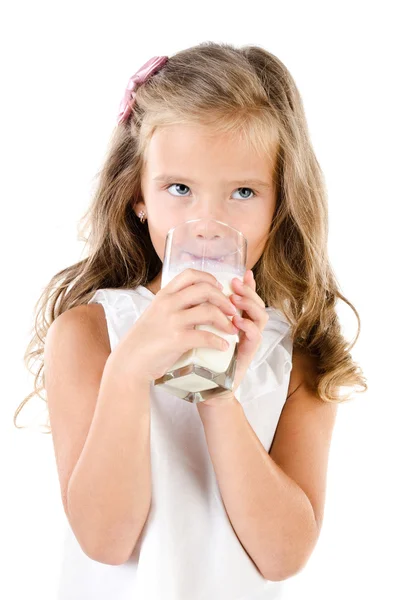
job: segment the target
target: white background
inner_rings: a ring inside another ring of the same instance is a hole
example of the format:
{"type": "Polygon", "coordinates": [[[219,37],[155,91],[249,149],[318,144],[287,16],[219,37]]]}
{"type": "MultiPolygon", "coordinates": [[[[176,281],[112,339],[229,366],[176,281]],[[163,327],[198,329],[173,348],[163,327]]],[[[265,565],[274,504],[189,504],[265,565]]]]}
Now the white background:
{"type": "MultiPolygon", "coordinates": [[[[316,549],[304,571],[286,582],[285,600],[403,599],[409,597],[406,569],[408,562],[407,426],[408,414],[407,237],[408,171],[408,23],[404,16],[405,2],[245,2],[229,1],[213,3],[148,3],[148,9],[139,2],[15,2],[2,9],[1,21],[1,238],[2,396],[0,405],[1,483],[0,539],[1,561],[0,596],[9,600],[26,598],[48,600],[55,598],[63,530],[65,523],[50,435],[13,428],[12,417],[17,406],[32,389],[33,379],[24,369],[23,356],[33,324],[34,304],[54,273],[81,259],[82,243],[78,240],[77,223],[90,201],[94,177],[100,168],[128,78],[153,55],[167,55],[205,40],[261,45],[285,62],[301,91],[315,152],[325,174],[329,197],[331,262],[344,295],[355,305],[362,320],[361,335],[352,353],[368,379],[369,391],[340,408],[331,446],[324,525],[316,549]]],[[[349,341],[356,334],[354,313],[343,303],[338,310],[349,341]]],[[[32,400],[18,422],[27,423],[29,414],[39,414],[39,422],[46,420],[42,400],[32,400]]]]}

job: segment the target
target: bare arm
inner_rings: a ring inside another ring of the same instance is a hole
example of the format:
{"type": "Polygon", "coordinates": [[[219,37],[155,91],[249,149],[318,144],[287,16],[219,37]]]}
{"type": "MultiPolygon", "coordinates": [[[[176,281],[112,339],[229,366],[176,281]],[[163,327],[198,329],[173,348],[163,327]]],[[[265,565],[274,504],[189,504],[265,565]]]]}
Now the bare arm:
{"type": "Polygon", "coordinates": [[[315,364],[308,358],[302,358],[294,351],[288,398],[281,413],[270,452],[267,453],[248,421],[241,405],[234,397],[228,402],[206,407],[200,412],[210,455],[213,463],[225,506],[233,527],[243,546],[266,579],[279,581],[292,576],[304,568],[316,545],[323,522],[327,467],[331,439],[337,411],[337,404],[322,401],[315,392],[312,375],[315,364]]]}
{"type": "Polygon", "coordinates": [[[47,334],[45,357],[46,384],[53,438],[65,512],[75,535],[84,552],[94,560],[108,564],[121,564],[129,558],[141,532],[149,512],[151,497],[150,424],[149,382],[136,378],[137,369],[131,374],[124,359],[131,348],[130,342],[119,343],[111,355],[102,306],[95,305],[77,307],[58,317],[47,334]],[[106,330],[101,337],[102,322],[106,330]]]}
{"type": "Polygon", "coordinates": [[[313,511],[308,498],[300,487],[271,459],[247,420],[241,404],[234,398],[231,403],[214,407],[209,407],[209,411],[201,415],[209,451],[227,513],[238,538],[260,572],[267,580],[280,581],[290,577],[300,570],[300,566],[311,553],[316,543],[318,534],[313,511]]]}

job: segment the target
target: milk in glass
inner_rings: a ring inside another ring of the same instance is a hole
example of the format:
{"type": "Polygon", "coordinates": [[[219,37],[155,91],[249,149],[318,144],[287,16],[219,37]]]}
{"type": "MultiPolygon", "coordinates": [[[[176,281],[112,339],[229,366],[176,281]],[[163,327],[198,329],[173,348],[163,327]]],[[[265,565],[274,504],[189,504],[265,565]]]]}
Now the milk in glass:
{"type": "MultiPolygon", "coordinates": [[[[243,282],[246,266],[247,240],[240,231],[223,222],[205,218],[183,222],[168,231],[166,240],[162,274],[161,288],[165,287],[173,278],[186,269],[192,269],[211,273],[223,286],[222,292],[229,297],[233,292],[231,283],[234,276],[243,282]]],[[[237,346],[240,334],[230,334],[220,331],[210,324],[196,324],[196,329],[209,331],[228,341],[230,347],[226,350],[205,347],[191,349],[185,352],[163,376],[155,380],[154,384],[161,386],[170,393],[193,403],[204,401],[207,397],[226,390],[232,390],[236,366],[237,346]]],[[[242,315],[239,309],[237,314],[242,315]]]]}
{"type": "MultiPolygon", "coordinates": [[[[171,368],[172,371],[184,367],[193,363],[198,366],[206,368],[210,370],[214,373],[224,373],[228,368],[232,359],[236,344],[239,340],[239,334],[229,334],[216,328],[208,323],[194,327],[197,329],[211,332],[223,338],[229,342],[229,347],[226,351],[208,347],[191,349],[183,354],[174,364],[171,368]]],[[[166,381],[166,385],[171,387],[178,388],[188,391],[197,392],[218,387],[217,383],[202,378],[195,373],[190,374],[171,380],[166,381]]],[[[230,272],[221,271],[212,273],[223,286],[222,294],[223,292],[227,297],[234,293],[231,286],[231,281],[235,277],[243,281],[244,276],[230,272]]],[[[162,288],[177,274],[169,273],[168,281],[162,281],[162,288]]],[[[225,315],[231,320],[232,316],[225,315]]],[[[238,309],[238,314],[242,313],[238,309]]]]}

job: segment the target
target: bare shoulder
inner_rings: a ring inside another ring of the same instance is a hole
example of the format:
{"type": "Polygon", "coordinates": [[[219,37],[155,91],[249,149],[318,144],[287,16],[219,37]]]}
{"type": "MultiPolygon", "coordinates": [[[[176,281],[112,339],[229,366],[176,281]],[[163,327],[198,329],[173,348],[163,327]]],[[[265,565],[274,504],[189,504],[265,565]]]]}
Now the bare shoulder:
{"type": "Polygon", "coordinates": [[[304,352],[298,348],[293,350],[292,361],[292,369],[290,374],[290,378],[287,399],[302,385],[312,391],[314,391],[316,387],[316,379],[318,372],[316,360],[314,357],[304,352]]]}
{"type": "Polygon", "coordinates": [[[72,472],[82,451],[94,414],[101,380],[107,359],[110,353],[110,346],[103,306],[94,303],[71,308],[57,317],[48,330],[46,337],[44,351],[44,365],[45,385],[51,430],[64,508],[68,517],[67,502],[67,489],[72,472]]]}
{"type": "Polygon", "coordinates": [[[94,303],[76,306],[59,315],[51,325],[47,333],[47,341],[55,337],[59,338],[63,334],[64,336],[85,337],[91,341],[100,344],[106,350],[110,351],[110,345],[104,308],[101,304],[94,303]]]}

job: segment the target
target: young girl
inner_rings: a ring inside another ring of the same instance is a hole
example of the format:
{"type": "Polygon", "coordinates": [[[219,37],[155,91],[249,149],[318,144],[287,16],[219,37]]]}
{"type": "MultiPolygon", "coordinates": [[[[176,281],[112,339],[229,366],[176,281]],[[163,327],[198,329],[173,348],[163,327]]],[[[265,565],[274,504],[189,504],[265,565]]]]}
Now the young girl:
{"type": "Polygon", "coordinates": [[[289,72],[278,58],[258,46],[238,48],[228,44],[204,43],[168,57],[153,57],[130,80],[121,106],[118,121],[87,222],[89,226],[87,258],[55,275],[43,294],[35,333],[24,358],[45,355],[37,376],[35,390],[17,409],[15,419],[28,398],[46,388],[52,436],[67,527],[58,599],[94,600],[258,600],[280,598],[282,582],[304,568],[317,542],[323,521],[327,462],[338,403],[350,399],[339,394],[342,386],[367,388],[361,369],[353,362],[336,313],[336,301],[340,298],[356,311],[340,291],[330,265],[327,250],[327,204],[322,172],[312,149],[300,95],[289,72]],[[223,222],[241,231],[248,240],[247,270],[243,282],[232,279],[233,294],[226,298],[212,274],[187,268],[161,289],[161,271],[166,233],[177,224],[204,216],[223,222]],[[152,384],[187,350],[197,347],[224,349],[221,336],[194,327],[210,323],[223,332],[240,332],[234,388],[193,405],[152,384]],[[36,385],[43,366],[42,388],[36,385]]]}

